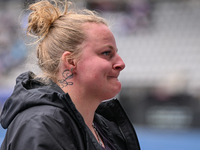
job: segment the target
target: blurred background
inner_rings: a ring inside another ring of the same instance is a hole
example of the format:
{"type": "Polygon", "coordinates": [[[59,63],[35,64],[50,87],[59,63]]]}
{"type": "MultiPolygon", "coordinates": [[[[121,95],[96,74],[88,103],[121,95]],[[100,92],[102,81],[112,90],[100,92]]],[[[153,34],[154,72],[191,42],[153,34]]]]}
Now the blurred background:
{"type": "MultiPolygon", "coordinates": [[[[126,64],[126,68],[122,72],[119,79],[122,83],[122,89],[118,97],[135,127],[142,150],[177,150],[200,149],[200,51],[200,0],[75,0],[71,2],[75,2],[77,7],[86,7],[89,9],[98,11],[101,15],[109,21],[111,29],[115,36],[120,55],[126,64]]],[[[31,3],[35,0],[8,0],[6,1],[0,0],[0,106],[2,107],[5,101],[11,94],[15,84],[15,79],[19,74],[28,70],[38,69],[33,66],[31,53],[35,53],[32,46],[26,45],[27,38],[24,31],[20,28],[26,27],[27,19],[26,13],[20,13],[31,3]]],[[[0,128],[0,144],[2,141],[6,131],[0,128]]]]}

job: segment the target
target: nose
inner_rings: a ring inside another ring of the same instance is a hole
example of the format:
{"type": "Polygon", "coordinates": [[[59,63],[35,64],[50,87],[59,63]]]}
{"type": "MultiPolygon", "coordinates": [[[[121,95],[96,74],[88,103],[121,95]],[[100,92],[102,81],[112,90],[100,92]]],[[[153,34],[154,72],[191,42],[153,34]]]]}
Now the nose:
{"type": "Polygon", "coordinates": [[[116,53],[116,57],[115,62],[113,66],[113,69],[121,71],[125,68],[125,64],[121,57],[117,54],[116,53]]]}

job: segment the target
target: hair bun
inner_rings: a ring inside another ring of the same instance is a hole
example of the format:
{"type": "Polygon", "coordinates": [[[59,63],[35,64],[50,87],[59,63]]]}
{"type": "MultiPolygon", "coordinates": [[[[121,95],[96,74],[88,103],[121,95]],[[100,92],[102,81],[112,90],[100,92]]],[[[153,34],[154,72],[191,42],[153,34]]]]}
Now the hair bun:
{"type": "Polygon", "coordinates": [[[47,35],[52,24],[58,17],[59,19],[60,14],[61,14],[59,9],[57,7],[57,3],[55,0],[54,3],[56,6],[56,7],[51,3],[49,1],[45,0],[46,1],[41,1],[37,3],[30,5],[29,8],[32,11],[29,16],[28,21],[28,25],[27,30],[28,34],[34,35],[39,37],[41,38],[46,36],[47,35]]]}

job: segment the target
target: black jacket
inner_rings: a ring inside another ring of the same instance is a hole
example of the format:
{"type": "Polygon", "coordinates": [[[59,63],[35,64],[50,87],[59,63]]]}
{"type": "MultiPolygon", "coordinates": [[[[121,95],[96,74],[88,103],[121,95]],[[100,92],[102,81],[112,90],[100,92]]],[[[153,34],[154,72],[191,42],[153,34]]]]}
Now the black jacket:
{"type": "MultiPolygon", "coordinates": [[[[5,103],[1,114],[0,121],[3,128],[7,128],[6,136],[1,146],[1,150],[102,150],[91,132],[84,122],[83,118],[75,107],[68,94],[64,93],[56,84],[52,82],[47,85],[34,79],[34,75],[31,71],[20,75],[17,79],[13,94],[11,96],[5,103]]],[[[102,102],[98,108],[95,115],[95,122],[99,124],[117,150],[139,150],[140,148],[136,134],[132,125],[121,106],[118,100],[113,99],[113,100],[102,102]]]]}

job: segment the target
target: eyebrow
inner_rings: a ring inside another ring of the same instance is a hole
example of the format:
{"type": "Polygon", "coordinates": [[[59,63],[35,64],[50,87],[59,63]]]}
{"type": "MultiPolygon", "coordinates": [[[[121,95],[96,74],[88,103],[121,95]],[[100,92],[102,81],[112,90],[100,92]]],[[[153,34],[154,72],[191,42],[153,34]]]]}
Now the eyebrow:
{"type": "MultiPolygon", "coordinates": [[[[112,50],[114,50],[114,47],[109,45],[104,46],[107,47],[108,47],[112,50]]],[[[118,52],[118,49],[116,49],[116,52],[118,52]]]]}

